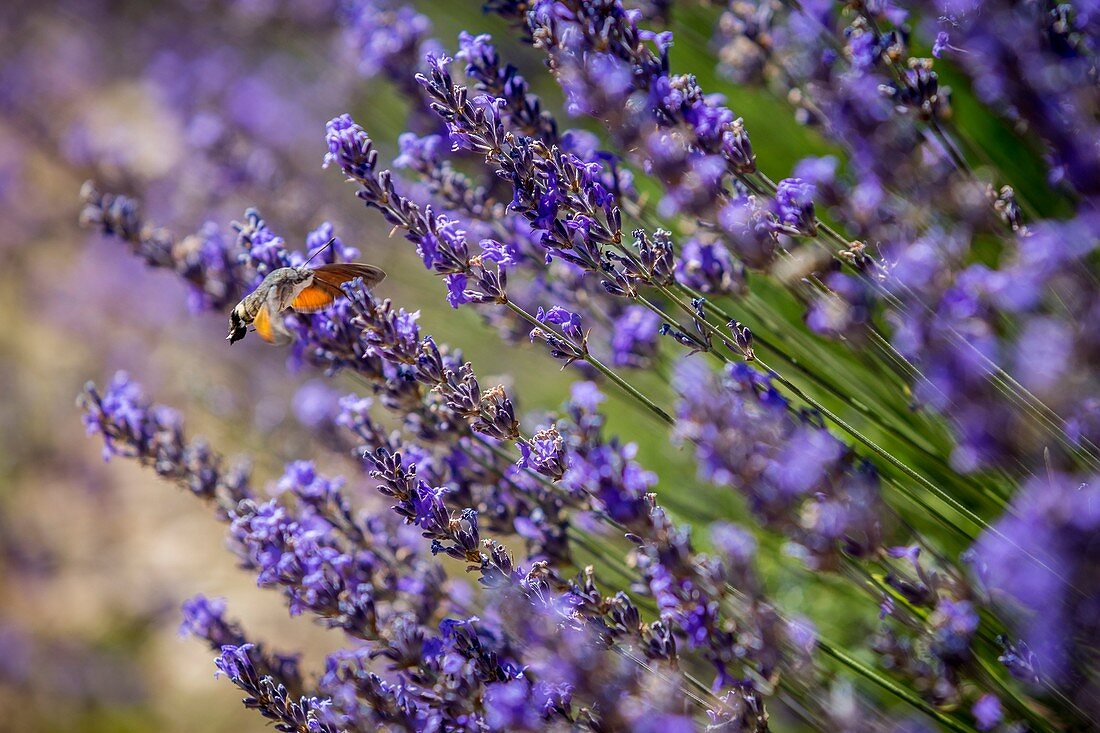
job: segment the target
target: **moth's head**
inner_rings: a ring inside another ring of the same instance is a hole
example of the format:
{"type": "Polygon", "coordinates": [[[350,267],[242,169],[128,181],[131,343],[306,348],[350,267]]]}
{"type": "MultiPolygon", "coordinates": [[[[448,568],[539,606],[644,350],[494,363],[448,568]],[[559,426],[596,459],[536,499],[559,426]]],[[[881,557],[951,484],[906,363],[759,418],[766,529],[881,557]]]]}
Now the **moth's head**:
{"type": "Polygon", "coordinates": [[[244,338],[247,332],[247,326],[240,313],[240,304],[231,311],[229,319],[229,329],[227,339],[232,344],[244,338]]]}

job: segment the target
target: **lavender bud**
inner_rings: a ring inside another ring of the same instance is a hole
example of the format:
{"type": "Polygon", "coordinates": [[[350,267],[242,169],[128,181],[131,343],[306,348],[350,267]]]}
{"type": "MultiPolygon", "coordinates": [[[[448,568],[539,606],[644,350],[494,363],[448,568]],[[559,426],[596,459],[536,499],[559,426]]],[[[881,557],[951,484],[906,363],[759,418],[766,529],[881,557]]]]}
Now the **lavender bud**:
{"type": "Polygon", "coordinates": [[[794,178],[788,178],[779,182],[775,196],[776,212],[782,231],[789,233],[815,237],[817,230],[814,203],[815,188],[813,184],[794,178]]]}

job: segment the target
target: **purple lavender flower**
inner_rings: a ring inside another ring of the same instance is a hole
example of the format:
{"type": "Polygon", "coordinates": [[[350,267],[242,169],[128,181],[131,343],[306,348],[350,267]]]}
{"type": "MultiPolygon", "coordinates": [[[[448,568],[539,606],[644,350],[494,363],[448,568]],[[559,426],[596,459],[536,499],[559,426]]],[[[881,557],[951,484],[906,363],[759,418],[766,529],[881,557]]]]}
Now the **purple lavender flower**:
{"type": "Polygon", "coordinates": [[[1069,8],[1050,10],[1038,7],[1020,7],[1012,3],[996,3],[991,5],[951,4],[943,14],[937,7],[929,14],[937,20],[931,27],[941,48],[939,35],[950,31],[950,39],[966,51],[952,57],[975,79],[975,91],[983,101],[996,107],[1011,119],[1026,121],[1045,142],[1067,183],[1074,185],[1083,196],[1096,195],[1096,167],[1100,158],[1083,141],[1089,139],[1096,120],[1088,120],[1088,110],[1095,108],[1097,100],[1096,88],[1088,81],[1088,75],[1095,62],[1095,47],[1087,40],[1093,31],[1089,13],[1070,17],[1069,8]]]}
{"type": "MultiPolygon", "coordinates": [[[[223,618],[226,608],[226,602],[224,598],[209,599],[199,594],[185,602],[182,607],[182,611],[184,618],[180,630],[181,635],[187,633],[208,638],[223,638],[229,636],[224,627],[225,622],[223,618]]],[[[218,644],[219,647],[230,642],[226,641],[218,644]]]]}
{"type": "MultiPolygon", "coordinates": [[[[467,281],[453,278],[448,282],[450,303],[456,306],[466,302],[507,304],[509,300],[506,292],[507,276],[504,270],[487,266],[482,258],[471,258],[465,231],[460,228],[457,220],[435,213],[430,205],[423,208],[398,193],[389,170],[377,171],[377,154],[369,137],[347,114],[330,121],[326,129],[330,152],[325,157],[326,165],[337,163],[346,176],[360,185],[358,195],[368,207],[378,209],[391,224],[405,231],[405,237],[415,244],[425,266],[441,274],[466,276],[467,281]]],[[[441,61],[436,58],[432,63],[439,69],[441,61]]]]}
{"type": "Polygon", "coordinates": [[[627,307],[614,323],[611,345],[612,351],[612,364],[616,366],[643,366],[651,362],[657,351],[657,341],[660,319],[658,315],[641,306],[634,305],[627,307]]]}
{"type": "Polygon", "coordinates": [[[933,56],[937,58],[941,58],[945,50],[951,49],[949,34],[945,31],[939,31],[936,36],[932,51],[933,56]]]}
{"type": "Polygon", "coordinates": [[[370,154],[369,140],[363,131],[348,114],[344,114],[329,121],[326,125],[326,138],[329,152],[325,155],[323,163],[325,167],[335,164],[350,175],[360,171],[365,171],[368,164],[373,165],[370,154]]]}
{"type": "Polygon", "coordinates": [[[534,318],[539,323],[558,326],[565,338],[563,338],[555,331],[537,326],[530,331],[530,339],[533,343],[536,339],[544,344],[552,358],[561,360],[567,365],[586,358],[588,354],[587,334],[581,331],[580,316],[559,306],[554,306],[548,312],[540,306],[534,318]]]}
{"type": "Polygon", "coordinates": [[[1013,643],[1003,636],[999,636],[997,640],[1004,650],[997,658],[1015,678],[1033,684],[1038,684],[1042,681],[1040,660],[1030,649],[1025,641],[1013,643]]]}
{"type": "MultiPolygon", "coordinates": [[[[267,653],[262,646],[248,642],[240,625],[225,618],[226,606],[225,599],[210,599],[198,594],[182,604],[183,621],[180,628],[180,634],[198,637],[205,641],[214,652],[230,648],[240,650],[247,647],[247,659],[262,676],[269,676],[290,690],[292,694],[301,694],[302,684],[297,657],[267,653]]],[[[241,654],[237,653],[226,659],[223,654],[218,660],[220,670],[228,674],[228,669],[222,669],[222,663],[234,664],[241,654]]]]}
{"type": "Polygon", "coordinates": [[[721,381],[700,367],[685,363],[676,375],[681,394],[676,431],[677,436],[694,444],[700,475],[714,483],[746,492],[752,509],[762,521],[784,531],[803,546],[816,564],[832,565],[841,550],[858,556],[875,552],[882,533],[882,512],[874,470],[856,461],[829,432],[810,421],[797,419],[767,378],[738,363],[729,367],[721,381]]]}
{"type": "Polygon", "coordinates": [[[1037,659],[1044,679],[1063,680],[1073,675],[1076,668],[1086,663],[1080,656],[1081,651],[1071,640],[1091,633],[1096,621],[1094,616],[1081,610],[1096,601],[1096,586],[1085,579],[1093,577],[1094,570],[1090,554],[1080,550],[1088,545],[1100,519],[1100,506],[1094,479],[1056,473],[1029,481],[1014,502],[1012,510],[980,538],[974,549],[975,568],[981,579],[1000,601],[1020,604],[1033,612],[1022,617],[1018,627],[1025,642],[1020,648],[1027,651],[1006,654],[1006,658],[1021,660],[1020,668],[1032,666],[1037,659]]]}
{"type": "Polygon", "coordinates": [[[754,155],[741,122],[713,95],[705,95],[691,76],[670,76],[668,55],[672,40],[671,33],[651,34],[638,30],[638,13],[626,11],[620,3],[561,3],[548,0],[538,3],[523,16],[512,3],[498,3],[492,7],[501,14],[517,14],[553,61],[553,69],[565,94],[567,109],[572,113],[599,116],[618,139],[623,149],[655,153],[639,155],[646,166],[661,172],[660,178],[672,195],[666,199],[667,210],[699,212],[708,208],[722,195],[721,179],[729,172],[746,173],[755,170],[754,155]],[[683,132],[682,144],[656,137],[654,148],[647,143],[653,126],[683,132]],[[656,53],[647,43],[652,40],[656,53]]]}
{"type": "Polygon", "coordinates": [[[520,444],[521,458],[517,465],[535,470],[556,481],[562,477],[566,470],[563,437],[552,427],[535,433],[531,440],[520,444]]]}
{"type": "Polygon", "coordinates": [[[744,287],[744,271],[721,242],[708,242],[692,239],[684,244],[677,265],[677,280],[687,286],[705,293],[737,293],[744,287]]]}
{"type": "Polygon", "coordinates": [[[140,386],[133,382],[125,372],[118,372],[101,395],[92,383],[87,383],[78,403],[84,408],[83,421],[89,434],[98,433],[104,441],[104,457],[117,456],[132,458],[152,467],[161,477],[183,483],[197,496],[231,506],[251,495],[248,472],[242,468],[224,469],[224,460],[200,440],[185,442],[180,414],[169,408],[150,404],[143,395],[140,386]]]}
{"type": "Polygon", "coordinates": [[[359,72],[366,77],[385,75],[403,91],[415,96],[416,90],[410,71],[421,65],[426,55],[438,48],[438,42],[428,37],[433,27],[430,19],[410,5],[369,0],[350,0],[341,4],[340,18],[344,27],[347,45],[356,53],[359,72]]]}
{"type": "Polygon", "coordinates": [[[941,658],[955,658],[968,656],[970,652],[970,639],[979,626],[979,618],[971,603],[967,601],[954,602],[948,599],[942,599],[937,607],[933,624],[937,629],[936,652],[941,658]]]}
{"type": "Polygon", "coordinates": [[[419,136],[413,133],[401,133],[398,141],[400,153],[394,160],[394,168],[417,168],[426,167],[438,164],[443,157],[444,143],[442,136],[438,135],[419,136]]]}
{"type": "Polygon", "coordinates": [[[84,205],[80,223],[110,236],[114,236],[128,243],[136,254],[152,266],[169,268],[179,273],[192,287],[189,301],[193,307],[221,308],[239,298],[248,276],[241,264],[242,253],[227,242],[215,225],[205,224],[197,235],[177,245],[169,233],[144,220],[137,202],[127,197],[101,193],[90,180],[82,186],[81,196],[84,205]]]}
{"type": "Polygon", "coordinates": [[[780,223],[788,233],[815,236],[817,229],[814,207],[815,185],[797,178],[788,178],[779,182],[775,196],[776,212],[780,223]]]}
{"type": "Polygon", "coordinates": [[[261,278],[273,270],[292,265],[291,261],[283,238],[270,229],[257,210],[248,208],[245,213],[245,222],[234,222],[238,243],[243,252],[241,260],[254,262],[258,279],[251,284],[256,286],[261,278]]]}
{"type": "Polygon", "coordinates": [[[978,729],[982,731],[992,730],[1002,721],[1003,715],[1000,701],[995,695],[989,694],[985,694],[972,706],[972,713],[976,720],[978,729]]]}
{"type": "Polygon", "coordinates": [[[581,320],[578,315],[559,306],[554,306],[547,310],[539,309],[536,315],[536,319],[541,322],[558,326],[565,336],[575,341],[581,341],[584,337],[581,327],[581,320]]]}
{"type": "Polygon", "coordinates": [[[455,58],[466,63],[465,73],[474,83],[476,90],[493,99],[501,100],[510,122],[528,135],[541,138],[548,143],[558,142],[558,130],[556,120],[548,113],[543,111],[539,98],[529,92],[528,84],[512,64],[503,64],[489,36],[485,34],[474,36],[462,31],[459,36],[459,48],[455,58]]]}
{"type": "Polygon", "coordinates": [[[339,411],[339,393],[320,380],[312,380],[302,385],[295,394],[292,406],[295,416],[302,425],[311,429],[318,429],[334,421],[339,411]]]}
{"type": "Polygon", "coordinates": [[[284,731],[316,730],[325,733],[335,733],[339,729],[329,723],[328,712],[331,701],[316,697],[301,697],[294,699],[282,683],[270,675],[260,675],[253,662],[254,645],[246,643],[241,645],[227,645],[222,647],[220,655],[215,661],[219,671],[224,674],[248,696],[244,701],[246,707],[259,710],[266,718],[276,721],[276,729],[284,731]]]}
{"type": "Polygon", "coordinates": [[[457,308],[462,305],[472,302],[467,293],[468,278],[465,274],[455,274],[450,274],[446,276],[447,288],[447,300],[452,308],[457,308]]]}
{"type": "MultiPolygon", "coordinates": [[[[306,253],[301,256],[303,262],[316,255],[331,241],[331,245],[313,261],[321,263],[352,262],[358,259],[360,254],[359,250],[353,247],[346,246],[340,237],[336,236],[333,225],[326,221],[308,233],[305,240],[306,253]]],[[[292,262],[295,262],[296,258],[292,257],[292,262]]]]}
{"type": "MultiPolygon", "coordinates": [[[[725,242],[745,265],[762,268],[771,264],[778,248],[778,232],[781,227],[774,214],[755,196],[742,196],[732,200],[719,212],[718,221],[726,236],[725,242]]],[[[736,273],[737,287],[743,289],[744,269],[740,263],[731,263],[723,268],[736,273]]],[[[700,266],[695,264],[696,254],[689,258],[688,249],[690,242],[685,246],[682,258],[683,268],[688,269],[700,266]]],[[[709,269],[704,263],[702,269],[709,269]]]]}

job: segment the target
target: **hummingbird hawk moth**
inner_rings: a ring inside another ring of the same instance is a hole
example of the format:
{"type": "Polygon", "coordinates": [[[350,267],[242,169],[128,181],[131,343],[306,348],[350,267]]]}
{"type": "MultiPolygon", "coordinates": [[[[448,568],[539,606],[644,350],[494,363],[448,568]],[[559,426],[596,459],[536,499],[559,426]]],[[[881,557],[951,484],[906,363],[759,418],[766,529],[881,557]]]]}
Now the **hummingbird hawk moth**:
{"type": "MultiPolygon", "coordinates": [[[[244,338],[249,325],[253,325],[261,338],[270,343],[283,343],[288,335],[281,326],[281,313],[288,308],[298,313],[316,313],[329,306],[345,294],[340,286],[361,277],[365,287],[373,287],[385,279],[385,272],[371,265],[356,263],[325,264],[310,269],[307,262],[298,267],[283,267],[270,272],[255,290],[243,298],[230,312],[228,340],[233,343],[244,338]]],[[[330,240],[314,257],[335,241],[330,240]]]]}

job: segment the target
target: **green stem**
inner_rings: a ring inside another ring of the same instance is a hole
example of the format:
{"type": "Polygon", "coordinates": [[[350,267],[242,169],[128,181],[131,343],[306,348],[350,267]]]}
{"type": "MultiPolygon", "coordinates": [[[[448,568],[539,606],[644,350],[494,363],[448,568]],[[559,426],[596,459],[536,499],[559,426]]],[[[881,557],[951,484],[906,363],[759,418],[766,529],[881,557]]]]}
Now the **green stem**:
{"type": "MultiPolygon", "coordinates": [[[[981,528],[990,527],[982,519],[961,504],[922,475],[881,447],[867,436],[834,413],[817,400],[806,393],[763,361],[757,357],[756,361],[762,369],[772,374],[774,379],[785,387],[795,396],[817,411],[891,465],[930,490],[936,496],[981,528]]],[[[965,537],[972,540],[973,536],[969,533],[964,533],[965,537]]],[[[718,329],[704,320],[710,328],[718,329]]],[[[719,337],[725,336],[718,332],[719,337]]]]}
{"type": "MultiPolygon", "coordinates": [[[[664,422],[669,425],[673,425],[675,421],[669,414],[612,370],[595,357],[588,353],[587,349],[575,344],[568,337],[561,336],[564,340],[575,348],[577,352],[584,355],[580,357],[664,422]]],[[[509,300],[505,304],[512,310],[537,328],[547,329],[546,324],[541,323],[523,308],[509,300]]]]}
{"type": "Polygon", "coordinates": [[[850,656],[824,639],[819,638],[817,645],[821,651],[855,673],[885,690],[927,714],[943,725],[958,733],[975,733],[974,729],[945,714],[910,691],[902,687],[892,680],[880,674],[863,663],[850,656]]]}
{"type": "MultiPolygon", "coordinates": [[[[947,331],[960,346],[969,347],[990,371],[990,379],[999,390],[1044,427],[1046,432],[1057,441],[1068,455],[1074,457],[1095,469],[1100,469],[1100,459],[1093,452],[1100,452],[1100,448],[1090,443],[1091,451],[1086,451],[1070,442],[1066,436],[1062,418],[997,364],[980,352],[964,337],[949,325],[947,331]]],[[[830,255],[854,272],[855,276],[875,289],[886,302],[901,313],[908,311],[906,305],[895,296],[876,283],[867,278],[866,274],[851,267],[850,263],[830,251],[830,255]]],[[[825,222],[817,218],[816,222],[820,232],[844,250],[851,242],[825,222]]],[[[774,191],[775,183],[762,172],[756,174],[774,191]]],[[[927,305],[918,300],[919,304],[933,316],[935,315],[927,305]]],[[[899,285],[912,296],[912,292],[905,284],[899,285]]],[[[820,243],[819,238],[813,237],[813,241],[820,243]]]]}
{"type": "MultiPolygon", "coordinates": [[[[813,373],[795,360],[779,351],[762,338],[756,338],[760,344],[776,352],[778,356],[801,373],[810,377],[826,390],[835,396],[846,401],[855,409],[888,434],[912,448],[941,467],[949,469],[948,473],[954,478],[955,474],[944,462],[943,457],[916,443],[913,439],[885,421],[873,419],[873,414],[869,407],[842,392],[825,380],[815,378],[813,373]]],[[[998,490],[986,483],[967,478],[962,482],[965,486],[991,501],[999,508],[1005,508],[1010,493],[1006,489],[998,490]]],[[[731,316],[718,306],[707,301],[705,307],[711,312],[726,320],[732,320],[731,316]]],[[[680,287],[696,297],[699,297],[695,290],[682,286],[680,287]]]]}
{"type": "MultiPolygon", "coordinates": [[[[979,671],[989,678],[1016,712],[1027,719],[1036,730],[1053,731],[1050,722],[1040,717],[1025,701],[1020,699],[1017,692],[1010,689],[1000,675],[996,674],[986,659],[977,653],[975,648],[974,657],[979,671]]],[[[922,622],[927,623],[929,611],[914,605],[902,594],[851,558],[847,558],[848,565],[879,592],[887,595],[922,622]]],[[[985,628],[980,628],[977,637],[988,643],[993,642],[992,633],[985,628]]],[[[864,589],[874,596],[870,589],[861,584],[864,589]]]]}

